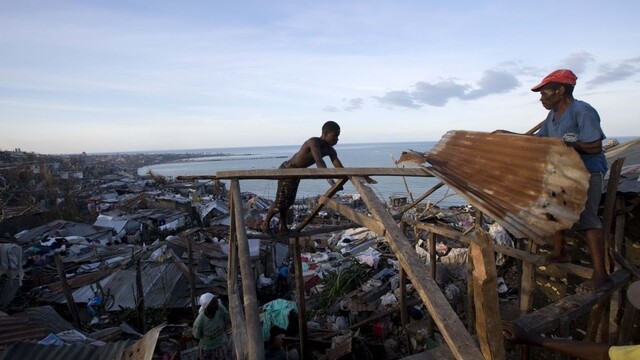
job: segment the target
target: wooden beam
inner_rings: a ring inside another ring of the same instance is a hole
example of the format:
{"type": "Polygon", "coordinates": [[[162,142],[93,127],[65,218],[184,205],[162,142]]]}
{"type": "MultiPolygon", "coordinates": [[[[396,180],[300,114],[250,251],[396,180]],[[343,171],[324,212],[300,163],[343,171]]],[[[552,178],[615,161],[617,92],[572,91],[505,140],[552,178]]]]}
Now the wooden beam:
{"type": "Polygon", "coordinates": [[[195,274],[192,244],[191,237],[187,237],[188,253],[188,259],[189,275],[188,280],[189,278],[190,296],[190,301],[194,318],[197,317],[198,313],[196,306],[196,293],[195,274]]]}
{"type": "MultiPolygon", "coordinates": [[[[520,311],[520,316],[523,316],[531,312],[533,305],[534,295],[536,286],[535,275],[536,268],[534,264],[526,261],[522,261],[522,275],[521,282],[520,301],[519,305],[520,311]]],[[[527,246],[528,252],[535,255],[538,251],[538,245],[533,241],[529,240],[527,246]]]]}
{"type": "Polygon", "coordinates": [[[593,269],[583,266],[571,263],[549,263],[551,264],[545,265],[548,269],[554,271],[558,269],[572,274],[580,277],[584,279],[590,279],[593,273],[593,269]]]}
{"type": "Polygon", "coordinates": [[[334,232],[342,231],[353,228],[362,226],[356,223],[351,224],[340,225],[332,226],[324,226],[317,228],[305,231],[299,231],[295,230],[287,233],[270,235],[271,234],[257,233],[259,234],[252,233],[247,235],[252,239],[257,239],[271,241],[287,241],[292,237],[300,237],[302,242],[304,242],[308,240],[311,241],[310,237],[315,235],[322,234],[326,234],[334,232]]]}
{"type": "MultiPolygon", "coordinates": [[[[248,359],[248,350],[246,346],[246,334],[247,334],[245,317],[239,290],[238,277],[238,257],[237,242],[235,220],[235,212],[231,211],[230,216],[229,241],[229,250],[227,272],[227,288],[230,316],[232,324],[232,332],[234,347],[236,351],[236,358],[239,360],[244,360],[248,359]]],[[[234,209],[235,203],[232,196],[230,199],[230,209],[234,209]]]]}
{"type": "Polygon", "coordinates": [[[386,230],[385,237],[421,298],[442,334],[450,349],[457,359],[482,359],[482,354],[434,280],[428,276],[428,270],[413,248],[408,240],[386,209],[370,188],[362,183],[362,179],[357,177],[351,179],[354,186],[363,199],[374,218],[380,222],[386,230]]]}
{"type": "Polygon", "coordinates": [[[291,169],[253,170],[220,171],[216,173],[217,179],[285,179],[289,178],[314,179],[341,178],[355,176],[400,176],[423,177],[434,177],[426,168],[389,168],[379,167],[377,168],[315,168],[291,169]]]}
{"type": "Polygon", "coordinates": [[[301,257],[301,252],[299,238],[292,238],[289,245],[293,247],[293,256],[295,276],[296,294],[298,310],[298,321],[300,344],[300,355],[303,360],[309,358],[308,335],[306,317],[306,299],[304,285],[304,280],[301,257]]]}
{"type": "Polygon", "coordinates": [[[137,258],[135,263],[136,265],[136,284],[137,302],[137,306],[138,320],[140,324],[140,330],[144,333],[146,333],[146,328],[145,305],[145,299],[142,280],[141,267],[141,259],[137,258]]]}
{"type": "Polygon", "coordinates": [[[504,360],[505,356],[497,287],[497,272],[495,264],[495,257],[492,245],[492,241],[486,233],[479,227],[477,227],[476,234],[480,244],[474,242],[470,246],[470,253],[474,265],[473,276],[472,280],[475,300],[476,320],[476,331],[480,345],[481,350],[486,360],[504,360]]]}
{"type": "Polygon", "coordinates": [[[66,299],[68,308],[71,315],[77,328],[80,329],[81,327],[80,319],[74,298],[68,284],[61,259],[59,253],[54,253],[54,259],[65,299],[66,299]]]}
{"type": "Polygon", "coordinates": [[[572,320],[584,315],[590,311],[592,307],[603,299],[609,296],[614,291],[624,286],[631,278],[629,273],[623,270],[619,270],[611,274],[613,282],[613,286],[605,292],[585,294],[587,293],[579,293],[568,296],[556,302],[536,311],[515,320],[514,322],[526,331],[534,333],[544,333],[552,330],[558,328],[562,317],[572,320]]]}
{"type": "Polygon", "coordinates": [[[409,352],[409,354],[413,354],[413,348],[410,340],[410,336],[407,330],[407,325],[409,324],[409,320],[407,307],[406,280],[406,275],[403,267],[400,267],[399,277],[400,303],[400,311],[402,327],[404,334],[404,339],[405,345],[409,352]]]}
{"type": "Polygon", "coordinates": [[[350,207],[339,203],[332,199],[327,199],[321,196],[326,207],[333,210],[338,212],[352,221],[366,227],[377,234],[381,236],[385,236],[385,230],[384,226],[374,219],[356,211],[350,207]]]}
{"type": "MultiPolygon", "coordinates": [[[[318,203],[312,212],[306,216],[297,228],[297,232],[299,232],[312,222],[312,221],[317,215],[323,207],[324,203],[321,198],[318,203]]],[[[333,197],[342,187],[348,180],[346,179],[339,179],[331,188],[326,191],[325,195],[325,199],[333,197]]]]}
{"type": "Polygon", "coordinates": [[[231,193],[234,205],[233,210],[235,218],[235,225],[242,283],[246,326],[247,330],[247,342],[249,358],[254,359],[264,359],[264,346],[258,308],[256,286],[251,261],[242,205],[240,189],[238,180],[231,180],[231,193]]]}
{"type": "MultiPolygon", "coordinates": [[[[447,237],[447,238],[457,240],[467,244],[470,244],[478,240],[475,237],[463,234],[458,231],[444,228],[434,225],[413,220],[405,219],[404,221],[415,227],[447,237]]],[[[517,259],[529,262],[539,266],[550,264],[550,260],[548,256],[543,256],[529,253],[529,252],[514,248],[498,244],[493,244],[494,251],[495,251],[517,259]]]]}

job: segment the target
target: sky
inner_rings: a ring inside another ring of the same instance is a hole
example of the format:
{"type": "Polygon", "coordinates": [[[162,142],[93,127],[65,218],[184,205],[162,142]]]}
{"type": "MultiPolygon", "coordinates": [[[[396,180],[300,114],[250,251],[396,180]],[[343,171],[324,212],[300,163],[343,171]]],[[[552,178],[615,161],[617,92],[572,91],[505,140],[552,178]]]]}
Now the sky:
{"type": "Polygon", "coordinates": [[[320,136],[322,124],[331,119],[341,125],[340,143],[435,141],[451,130],[491,131],[499,128],[524,133],[547,116],[537,94],[530,91],[547,73],[559,68],[570,68],[579,76],[574,96],[591,104],[599,113],[607,137],[640,135],[638,104],[640,92],[640,1],[628,1],[417,1],[337,0],[315,1],[190,1],[140,0],[70,1],[0,0],[0,150],[20,149],[31,152],[58,154],[240,147],[300,144],[310,137],[320,136]]]}

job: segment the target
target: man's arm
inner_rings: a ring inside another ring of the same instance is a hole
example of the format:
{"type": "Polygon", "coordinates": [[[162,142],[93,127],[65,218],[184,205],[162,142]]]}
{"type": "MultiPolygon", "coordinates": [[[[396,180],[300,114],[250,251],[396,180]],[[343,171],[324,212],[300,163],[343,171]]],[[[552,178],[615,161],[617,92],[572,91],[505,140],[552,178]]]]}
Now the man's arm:
{"type": "Polygon", "coordinates": [[[599,154],[602,150],[602,139],[591,142],[582,142],[578,141],[576,142],[565,142],[565,144],[575,149],[578,153],[582,153],[586,154],[593,155],[599,154]]]}
{"type": "Polygon", "coordinates": [[[307,140],[306,144],[312,157],[318,168],[327,168],[327,166],[323,159],[322,151],[320,142],[320,138],[312,138],[307,140]]]}
{"type": "Polygon", "coordinates": [[[546,338],[538,335],[529,333],[524,330],[514,323],[503,322],[503,333],[507,339],[513,342],[542,347],[546,349],[562,353],[574,357],[586,360],[609,360],[610,358],[608,354],[609,348],[608,344],[574,340],[546,338]]]}

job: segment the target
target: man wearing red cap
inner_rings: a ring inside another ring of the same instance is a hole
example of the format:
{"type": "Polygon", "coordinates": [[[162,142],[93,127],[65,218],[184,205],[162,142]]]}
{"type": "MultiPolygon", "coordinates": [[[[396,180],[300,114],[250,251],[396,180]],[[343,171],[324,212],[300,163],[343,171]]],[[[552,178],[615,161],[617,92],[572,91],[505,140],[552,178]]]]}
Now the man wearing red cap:
{"type": "MultiPolygon", "coordinates": [[[[574,226],[575,230],[584,231],[585,239],[591,254],[594,271],[591,279],[581,284],[578,290],[585,292],[603,291],[610,287],[612,282],[606,270],[604,259],[604,243],[601,220],[598,216],[598,209],[602,192],[603,182],[603,175],[607,170],[607,165],[602,146],[602,142],[605,136],[600,126],[600,118],[596,110],[587,103],[573,98],[573,92],[577,78],[571,70],[565,69],[559,69],[549,74],[537,85],[530,90],[540,93],[540,100],[542,104],[549,112],[536,136],[562,138],[567,145],[575,149],[579,154],[591,176],[589,186],[587,202],[578,222],[574,226]]],[[[552,257],[556,261],[567,261],[564,252],[564,242],[562,236],[554,236],[554,249],[552,257]]]]}

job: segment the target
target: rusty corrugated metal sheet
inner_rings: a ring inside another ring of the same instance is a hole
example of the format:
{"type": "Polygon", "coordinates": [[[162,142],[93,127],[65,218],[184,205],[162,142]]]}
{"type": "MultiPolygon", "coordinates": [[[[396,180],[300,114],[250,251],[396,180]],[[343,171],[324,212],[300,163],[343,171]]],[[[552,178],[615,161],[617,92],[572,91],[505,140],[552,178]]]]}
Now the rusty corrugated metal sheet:
{"type": "Polygon", "coordinates": [[[0,345],[27,340],[39,340],[45,337],[49,333],[56,333],[76,329],[62,317],[50,306],[43,306],[41,307],[28,308],[24,312],[9,316],[0,317],[0,345]]]}
{"type": "Polygon", "coordinates": [[[4,345],[29,339],[40,339],[45,337],[47,333],[43,327],[30,324],[27,318],[12,316],[2,316],[0,319],[0,345],[4,345]]]}
{"type": "Polygon", "coordinates": [[[561,139],[505,134],[497,134],[463,131],[449,131],[441,140],[426,156],[428,162],[431,166],[430,171],[469,202],[490,216],[516,236],[522,238],[528,238],[540,243],[546,238],[558,230],[567,229],[578,220],[585,204],[590,174],[586,170],[577,152],[566,146],[561,139]]]}

